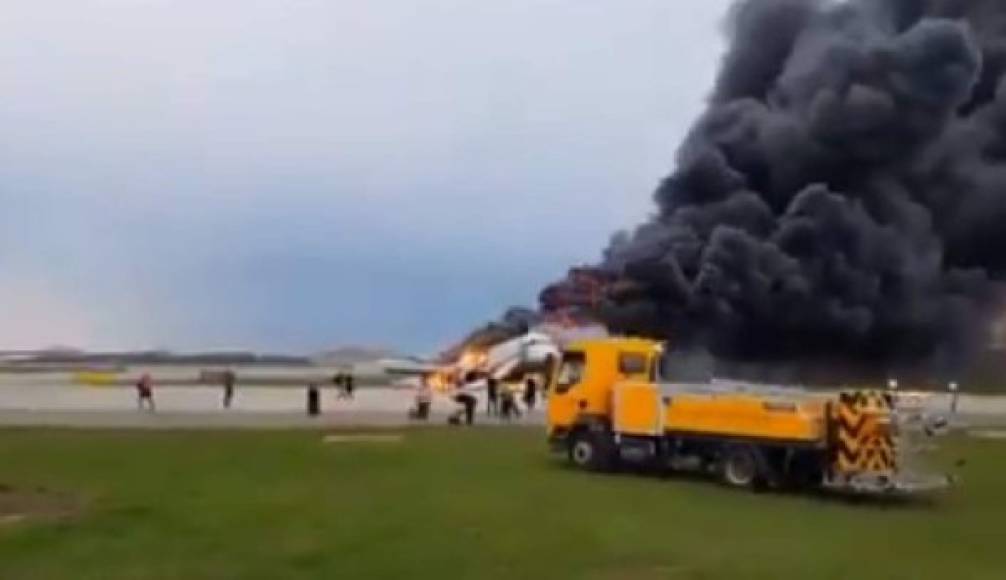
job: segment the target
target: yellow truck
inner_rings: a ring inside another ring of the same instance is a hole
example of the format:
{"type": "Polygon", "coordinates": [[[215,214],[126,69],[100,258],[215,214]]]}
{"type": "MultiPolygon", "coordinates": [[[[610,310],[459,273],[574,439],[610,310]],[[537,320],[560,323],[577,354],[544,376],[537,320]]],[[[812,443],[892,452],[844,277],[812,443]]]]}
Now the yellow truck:
{"type": "Polygon", "coordinates": [[[945,487],[950,481],[948,477],[911,474],[901,468],[896,405],[890,392],[857,390],[825,393],[800,389],[731,384],[670,382],[675,378],[662,376],[663,344],[646,339],[608,338],[573,343],[565,349],[551,381],[547,413],[548,438],[553,449],[564,452],[575,466],[594,471],[609,470],[623,464],[640,464],[661,469],[690,469],[714,473],[729,485],[740,487],[831,487],[866,492],[916,491],[945,487]]]}

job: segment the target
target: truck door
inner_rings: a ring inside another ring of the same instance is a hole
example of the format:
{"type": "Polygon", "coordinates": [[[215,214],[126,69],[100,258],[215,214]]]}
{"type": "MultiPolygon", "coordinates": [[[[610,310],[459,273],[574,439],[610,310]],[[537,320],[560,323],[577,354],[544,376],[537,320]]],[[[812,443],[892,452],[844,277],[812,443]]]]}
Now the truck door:
{"type": "Polygon", "coordinates": [[[567,351],[562,354],[562,359],[554,380],[548,400],[548,422],[550,428],[560,427],[567,428],[573,424],[578,414],[577,398],[573,392],[584,379],[587,367],[585,353],[580,351],[567,351]]]}
{"type": "Polygon", "coordinates": [[[652,357],[647,352],[618,352],[617,368],[619,380],[613,390],[613,426],[616,432],[632,435],[644,435],[655,436],[661,432],[660,390],[651,379],[652,357]]]}

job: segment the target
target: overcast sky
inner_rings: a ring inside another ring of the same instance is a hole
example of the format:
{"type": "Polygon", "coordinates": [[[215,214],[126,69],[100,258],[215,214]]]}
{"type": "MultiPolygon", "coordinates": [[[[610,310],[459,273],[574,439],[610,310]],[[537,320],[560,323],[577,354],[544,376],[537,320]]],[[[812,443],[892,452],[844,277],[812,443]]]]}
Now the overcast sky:
{"type": "Polygon", "coordinates": [[[632,225],[651,211],[651,190],[671,167],[673,151],[707,95],[723,45],[720,27],[729,1],[454,0],[4,0],[0,26],[0,348],[65,344],[90,347],[249,348],[294,352],[350,343],[381,344],[421,353],[432,352],[513,304],[534,304],[538,289],[576,263],[594,261],[613,230],[632,225]]]}

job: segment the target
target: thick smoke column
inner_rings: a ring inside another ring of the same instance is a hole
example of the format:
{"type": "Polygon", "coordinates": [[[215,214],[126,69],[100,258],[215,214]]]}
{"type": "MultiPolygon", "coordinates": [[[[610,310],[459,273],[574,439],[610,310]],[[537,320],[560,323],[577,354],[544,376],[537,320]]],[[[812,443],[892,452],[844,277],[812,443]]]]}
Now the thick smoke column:
{"type": "Polygon", "coordinates": [[[601,308],[601,315],[613,329],[662,337],[707,348],[723,358],[760,361],[829,357],[877,363],[930,360],[956,366],[982,342],[1006,269],[1006,1],[864,0],[837,3],[805,0],[750,0],[736,4],[729,17],[730,44],[707,108],[678,150],[675,170],[656,189],[657,215],[631,232],[614,236],[600,268],[625,280],[601,308]]]}

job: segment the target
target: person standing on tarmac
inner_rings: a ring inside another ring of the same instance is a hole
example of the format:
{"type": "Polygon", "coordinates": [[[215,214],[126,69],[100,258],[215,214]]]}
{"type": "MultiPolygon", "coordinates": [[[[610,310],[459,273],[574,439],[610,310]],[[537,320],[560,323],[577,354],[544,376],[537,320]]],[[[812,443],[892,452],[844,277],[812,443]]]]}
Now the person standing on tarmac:
{"type": "Polygon", "coordinates": [[[416,420],[428,420],[430,409],[432,402],[432,391],[425,377],[420,382],[417,388],[415,396],[415,407],[409,413],[409,418],[416,420]]]}
{"type": "Polygon", "coordinates": [[[487,393],[487,416],[494,416],[499,414],[499,385],[498,381],[495,377],[489,376],[486,381],[487,393]]]}
{"type": "Polygon", "coordinates": [[[142,411],[146,405],[149,412],[155,412],[156,410],[153,394],[153,382],[150,373],[143,373],[136,384],[138,403],[138,409],[142,411]]]}
{"type": "Polygon", "coordinates": [[[347,398],[352,400],[354,397],[354,377],[352,372],[347,372],[344,377],[344,385],[346,396],[347,398]]]}
{"type": "Polygon", "coordinates": [[[536,403],[537,391],[537,381],[532,377],[528,377],[525,383],[524,398],[524,402],[528,412],[532,411],[536,403]]]}
{"type": "Polygon", "coordinates": [[[316,416],[320,414],[321,410],[320,391],[317,385],[313,382],[308,385],[307,392],[307,412],[308,416],[316,416]]]}
{"type": "Polygon", "coordinates": [[[229,369],[223,373],[223,407],[228,410],[231,406],[234,394],[234,390],[236,381],[236,376],[233,370],[229,369]]]}

